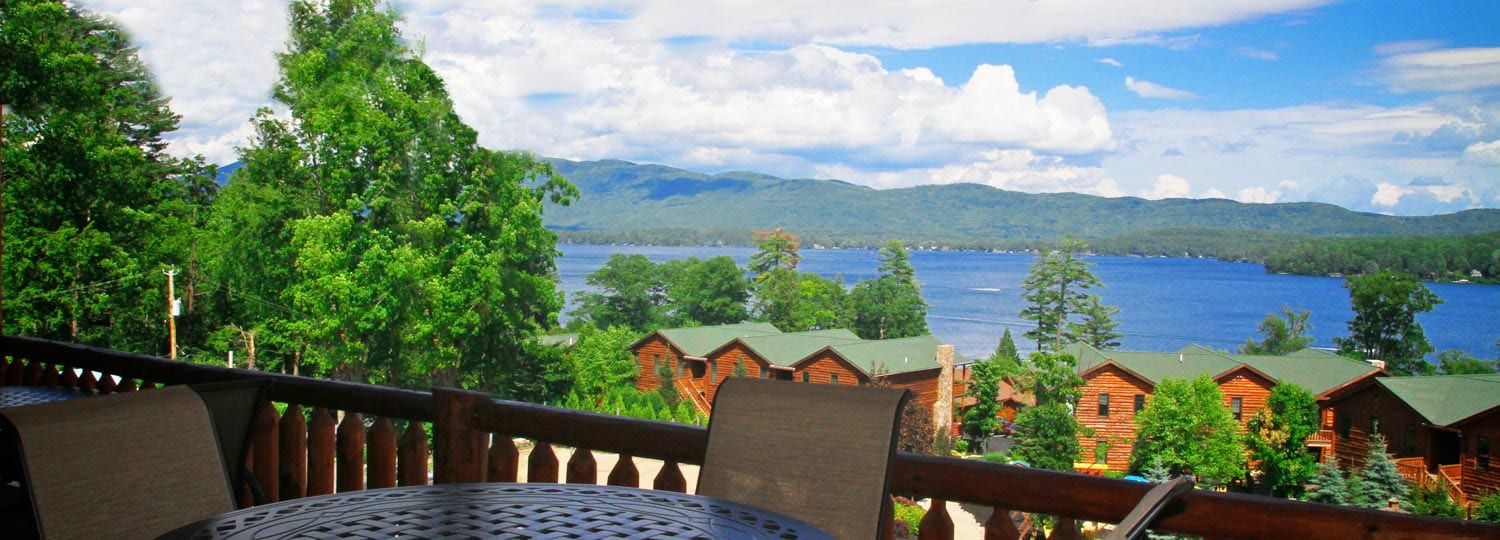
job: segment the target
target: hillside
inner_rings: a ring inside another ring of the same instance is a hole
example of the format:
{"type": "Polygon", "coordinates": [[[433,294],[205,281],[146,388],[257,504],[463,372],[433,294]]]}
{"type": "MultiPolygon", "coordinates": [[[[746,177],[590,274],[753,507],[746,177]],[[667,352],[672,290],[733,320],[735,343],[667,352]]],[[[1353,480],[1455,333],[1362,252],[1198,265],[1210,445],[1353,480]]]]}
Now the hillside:
{"type": "Polygon", "coordinates": [[[782,227],[807,237],[871,238],[876,246],[882,237],[966,244],[976,241],[1029,241],[1071,234],[1093,239],[1160,229],[1208,228],[1304,235],[1363,236],[1467,234],[1500,230],[1500,210],[1473,210],[1438,216],[1392,216],[1355,212],[1325,203],[1248,204],[1227,200],[1109,198],[1077,194],[1026,194],[974,184],[934,185],[881,191],[836,180],[786,179],[746,172],[710,175],[658,165],[641,165],[615,160],[581,162],[553,159],[557,171],[578,186],[583,196],[568,207],[550,207],[544,215],[548,226],[562,233],[619,233],[673,229],[685,231],[744,231],[782,227]]]}

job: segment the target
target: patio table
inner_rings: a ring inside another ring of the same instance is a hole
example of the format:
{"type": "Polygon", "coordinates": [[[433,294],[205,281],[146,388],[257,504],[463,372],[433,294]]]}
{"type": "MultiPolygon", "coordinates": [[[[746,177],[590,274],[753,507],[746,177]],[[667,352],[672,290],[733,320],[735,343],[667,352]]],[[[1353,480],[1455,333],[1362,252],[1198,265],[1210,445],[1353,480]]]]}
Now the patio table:
{"type": "Polygon", "coordinates": [[[831,538],[828,534],[797,519],[747,505],[700,496],[623,487],[576,484],[537,484],[481,483],[386,488],[308,497],[247,508],[187,525],[162,537],[168,539],[373,538],[728,538],[812,539],[831,538]]]}
{"type": "Polygon", "coordinates": [[[95,392],[75,388],[28,386],[0,386],[0,409],[10,408],[64,400],[95,396],[95,392]]]}

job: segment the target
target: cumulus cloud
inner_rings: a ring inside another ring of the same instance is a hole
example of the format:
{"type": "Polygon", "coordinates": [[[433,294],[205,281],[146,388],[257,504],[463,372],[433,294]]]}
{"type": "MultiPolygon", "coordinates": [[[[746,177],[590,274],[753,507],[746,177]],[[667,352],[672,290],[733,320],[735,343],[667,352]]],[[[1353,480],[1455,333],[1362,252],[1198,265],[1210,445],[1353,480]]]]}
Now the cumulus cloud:
{"type": "Polygon", "coordinates": [[[1170,174],[1164,174],[1157,177],[1155,182],[1151,190],[1142,194],[1142,197],[1149,199],[1184,198],[1191,196],[1191,188],[1190,184],[1186,179],[1170,174]]]}
{"type": "Polygon", "coordinates": [[[1478,165],[1492,167],[1500,167],[1500,140],[1495,141],[1481,142],[1470,145],[1464,149],[1462,158],[1465,162],[1478,165]]]}
{"type": "Polygon", "coordinates": [[[1042,154],[1026,149],[996,149],[983,152],[972,159],[932,168],[914,168],[897,171],[865,171],[841,165],[820,166],[817,173],[821,177],[836,178],[861,184],[885,188],[932,184],[975,183],[1008,190],[1036,193],[1043,192],[1074,192],[1109,197],[1125,196],[1114,180],[1106,175],[1102,168],[1069,163],[1063,156],[1042,154]]]}
{"type": "Polygon", "coordinates": [[[1098,58],[1097,62],[1101,63],[1115,67],[1123,67],[1123,63],[1113,58],[1104,57],[1106,58],[1098,58]]]}
{"type": "Polygon", "coordinates": [[[1464,48],[1421,50],[1393,54],[1382,59],[1377,75],[1393,92],[1460,92],[1481,89],[1500,87],[1500,47],[1479,48],[1464,48]]]}
{"type": "Polygon", "coordinates": [[[1244,188],[1237,191],[1235,199],[1242,202],[1249,203],[1261,203],[1265,204],[1277,202],[1282,194],[1278,191],[1268,190],[1266,187],[1256,187],[1244,188]]]}
{"type": "Polygon", "coordinates": [[[1137,80],[1132,77],[1125,78],[1125,86],[1132,92],[1141,97],[1163,99],[1188,99],[1195,98],[1198,96],[1191,92],[1168,87],[1147,81],[1141,80],[1137,80]]]}
{"type": "Polygon", "coordinates": [[[1247,46],[1242,46],[1237,49],[1235,54],[1239,56],[1268,61],[1274,61],[1279,60],[1279,56],[1274,52],[1247,46]]]}

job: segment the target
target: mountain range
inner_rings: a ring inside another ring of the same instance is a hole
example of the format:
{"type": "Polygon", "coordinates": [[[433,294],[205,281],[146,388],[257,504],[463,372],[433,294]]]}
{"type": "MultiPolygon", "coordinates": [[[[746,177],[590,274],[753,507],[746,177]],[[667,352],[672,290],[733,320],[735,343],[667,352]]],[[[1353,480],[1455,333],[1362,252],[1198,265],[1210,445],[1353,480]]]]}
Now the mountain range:
{"type": "Polygon", "coordinates": [[[548,207],[544,221],[562,236],[597,240],[613,235],[638,235],[648,231],[740,231],[748,242],[748,231],[784,228],[805,237],[855,239],[855,244],[878,245],[887,237],[912,242],[973,244],[1038,241],[1069,235],[1098,239],[1162,229],[1184,230],[1259,231],[1276,235],[1359,236],[1460,235],[1500,230],[1500,209],[1479,209],[1434,216],[1395,216],[1356,212],[1325,203],[1248,204],[1224,199],[1177,199],[1149,200],[1132,197],[1111,198],[1071,193],[1028,194],[976,184],[930,185],[896,189],[876,189],[837,180],[788,179],[744,171],[710,175],[661,165],[637,164],[619,160],[577,161],[550,159],[557,171],[580,189],[582,196],[567,207],[548,207]]]}

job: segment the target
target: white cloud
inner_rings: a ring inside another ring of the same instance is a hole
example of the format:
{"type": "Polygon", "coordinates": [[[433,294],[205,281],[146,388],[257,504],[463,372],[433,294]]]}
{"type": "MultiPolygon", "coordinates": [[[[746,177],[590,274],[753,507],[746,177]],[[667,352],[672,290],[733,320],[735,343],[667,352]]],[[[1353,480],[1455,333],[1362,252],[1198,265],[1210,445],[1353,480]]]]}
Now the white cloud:
{"type": "Polygon", "coordinates": [[[1215,199],[1228,199],[1229,197],[1223,192],[1216,188],[1210,188],[1200,193],[1200,198],[1215,199]]]}
{"type": "Polygon", "coordinates": [[[1372,50],[1378,55],[1385,56],[1418,52],[1436,49],[1443,46],[1444,42],[1437,40],[1412,40],[1408,41],[1403,41],[1387,42],[1376,45],[1372,50]]]}
{"type": "Polygon", "coordinates": [[[1113,58],[1106,57],[1097,59],[1098,62],[1115,67],[1123,67],[1123,63],[1113,58]]]}
{"type": "Polygon", "coordinates": [[[1500,165],[1500,140],[1474,143],[1464,149],[1462,158],[1465,162],[1483,166],[1495,167],[1500,165]]]}
{"type": "Polygon", "coordinates": [[[1264,187],[1259,186],[1240,189],[1236,193],[1235,200],[1247,203],[1273,203],[1278,201],[1281,195],[1280,191],[1269,190],[1264,187]]]}
{"type": "Polygon", "coordinates": [[[1384,82],[1395,92],[1460,92],[1488,88],[1500,87],[1500,47],[1420,50],[1395,54],[1382,59],[1377,77],[1384,82]]]}
{"type": "Polygon", "coordinates": [[[928,184],[974,183],[1008,190],[1034,193],[1057,192],[1076,192],[1108,197],[1125,196],[1114,180],[1098,167],[1069,164],[1062,156],[1039,154],[1025,148],[984,151],[972,159],[932,168],[915,168],[896,171],[866,171],[840,165],[818,167],[818,177],[836,178],[881,188],[907,187],[928,184]]]}
{"type": "Polygon", "coordinates": [[[1412,193],[1412,190],[1395,184],[1383,182],[1377,185],[1377,191],[1371,198],[1370,202],[1375,205],[1389,208],[1395,206],[1400,203],[1402,197],[1412,193]]]}
{"type": "Polygon", "coordinates": [[[1191,92],[1168,87],[1147,81],[1141,80],[1137,80],[1132,77],[1125,78],[1125,86],[1132,92],[1139,96],[1147,98],[1168,99],[1188,99],[1195,98],[1198,96],[1191,92]]]}
{"type": "Polygon", "coordinates": [[[1236,54],[1244,57],[1268,61],[1274,61],[1279,60],[1279,56],[1274,52],[1247,46],[1243,46],[1236,49],[1236,54]]]}
{"type": "Polygon", "coordinates": [[[1181,177],[1168,174],[1158,176],[1151,190],[1140,195],[1148,199],[1186,198],[1191,196],[1191,187],[1189,181],[1181,177]]]}

